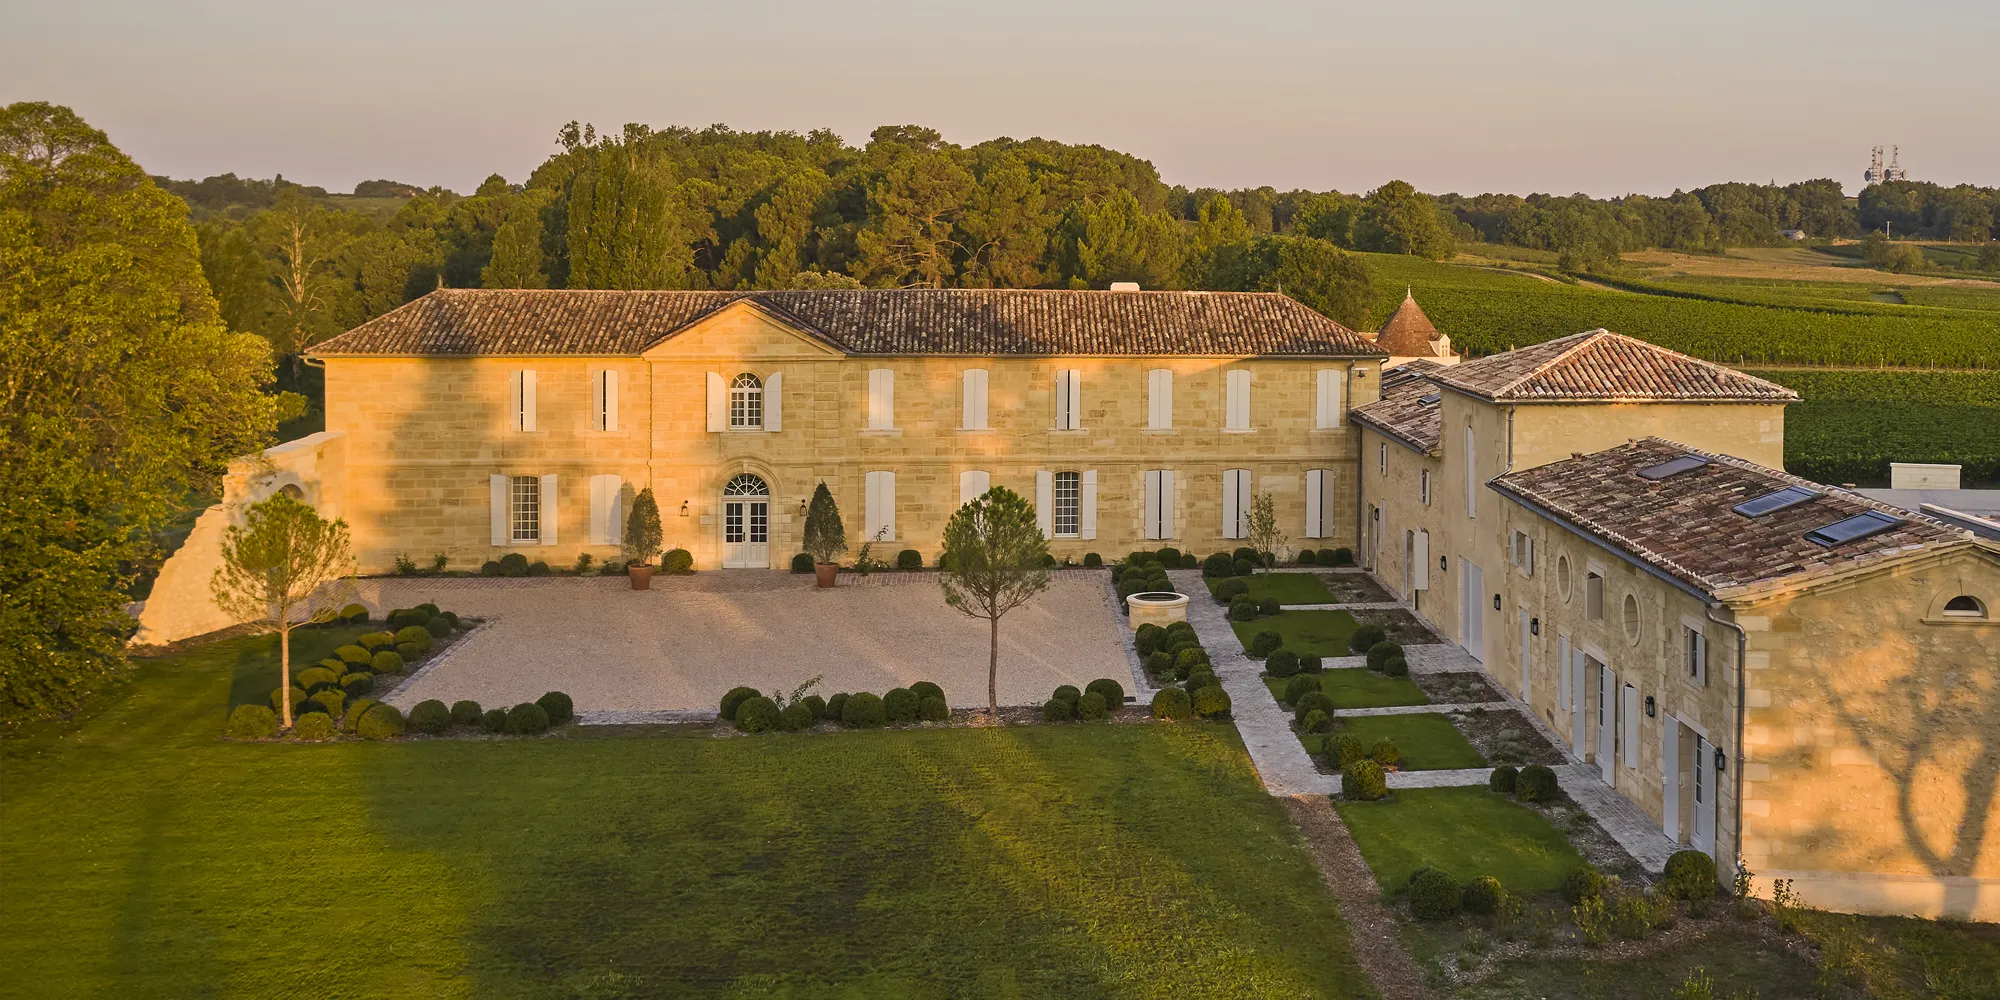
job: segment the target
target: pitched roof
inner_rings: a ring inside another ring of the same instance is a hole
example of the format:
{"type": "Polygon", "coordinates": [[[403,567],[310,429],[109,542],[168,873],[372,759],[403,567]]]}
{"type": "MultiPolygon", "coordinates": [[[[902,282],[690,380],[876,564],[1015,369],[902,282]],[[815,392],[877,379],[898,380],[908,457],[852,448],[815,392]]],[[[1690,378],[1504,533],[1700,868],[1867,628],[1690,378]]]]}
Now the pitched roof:
{"type": "Polygon", "coordinates": [[[1514,402],[1557,402],[1579,400],[1634,400],[1716,402],[1778,402],[1796,400],[1798,394],[1782,386],[1600,328],[1460,364],[1433,376],[1442,385],[1487,400],[1514,402]]]}
{"type": "Polygon", "coordinates": [[[1606,450],[1507,474],[1491,481],[1489,486],[1710,597],[1721,599],[1796,584],[1816,577],[1862,567],[1927,548],[1966,541],[1968,534],[1903,512],[1843,489],[1822,485],[1732,457],[1697,451],[1663,438],[1645,438],[1606,450]],[[1904,519],[1889,530],[1831,546],[1807,540],[1807,533],[1869,510],[1904,519]],[[1789,487],[1803,487],[1817,497],[1755,518],[1732,511],[1734,506],[1789,487]],[[1639,471],[1691,454],[1707,463],[1657,479],[1642,478],[1639,471]]]}
{"type": "Polygon", "coordinates": [[[1376,345],[1394,356],[1405,357],[1430,357],[1440,355],[1436,345],[1440,338],[1439,332],[1414,300],[1413,291],[1406,290],[1406,298],[1382,326],[1375,340],[1376,345]]]}
{"type": "Polygon", "coordinates": [[[1440,391],[1429,375],[1446,367],[1420,358],[1385,370],[1382,375],[1380,400],[1351,411],[1354,418],[1422,454],[1437,452],[1441,437],[1440,408],[1436,400],[1425,403],[1424,399],[1440,391]]]}
{"type": "Polygon", "coordinates": [[[1382,357],[1383,352],[1343,326],[1290,298],[1275,293],[944,289],[757,291],[753,292],[441,289],[320,344],[313,356],[637,355],[734,301],[751,302],[846,353],[869,355],[1127,355],[1382,357]]]}

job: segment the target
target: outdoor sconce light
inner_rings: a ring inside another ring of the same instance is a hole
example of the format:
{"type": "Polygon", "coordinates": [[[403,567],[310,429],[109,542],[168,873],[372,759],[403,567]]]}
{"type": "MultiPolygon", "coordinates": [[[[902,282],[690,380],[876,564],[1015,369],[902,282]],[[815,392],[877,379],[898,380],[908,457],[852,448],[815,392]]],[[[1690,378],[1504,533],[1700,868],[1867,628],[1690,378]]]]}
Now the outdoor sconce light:
{"type": "Polygon", "coordinates": [[[808,513],[808,502],[805,498],[801,498],[799,506],[799,515],[803,517],[808,513]]]}
{"type": "Polygon", "coordinates": [[[1656,716],[1656,705],[1654,696],[1646,696],[1644,705],[1646,716],[1651,719],[1656,716]]]}
{"type": "Polygon", "coordinates": [[[1501,595],[1495,594],[1493,597],[1493,607],[1496,612],[1502,609],[1502,602],[1501,595]]]}
{"type": "Polygon", "coordinates": [[[1439,558],[1439,570],[1442,572],[1446,570],[1447,566],[1447,557],[1442,555],[1439,558]]]}
{"type": "Polygon", "coordinates": [[[680,516],[687,517],[690,513],[690,501],[684,499],[680,507],[680,516]]]}
{"type": "Polygon", "coordinates": [[[1539,636],[1539,617],[1531,618],[1530,627],[1530,633],[1535,636],[1539,636]]]}
{"type": "Polygon", "coordinates": [[[1726,769],[1726,757],[1722,748],[1718,747],[1714,751],[1714,756],[1715,770],[1720,773],[1726,769]]]}
{"type": "Polygon", "coordinates": [[[1365,378],[1369,371],[1364,367],[1356,367],[1353,371],[1355,378],[1365,378]]]}

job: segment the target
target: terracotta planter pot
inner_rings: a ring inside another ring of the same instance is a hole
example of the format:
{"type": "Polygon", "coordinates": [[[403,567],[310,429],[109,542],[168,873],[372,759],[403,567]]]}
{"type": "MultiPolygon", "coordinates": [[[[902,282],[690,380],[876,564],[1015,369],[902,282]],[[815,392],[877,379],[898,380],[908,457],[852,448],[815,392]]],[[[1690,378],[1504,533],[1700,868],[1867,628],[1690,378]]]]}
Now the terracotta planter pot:
{"type": "Polygon", "coordinates": [[[839,568],[836,563],[815,563],[817,588],[831,588],[835,586],[837,573],[839,568]]]}
{"type": "Polygon", "coordinates": [[[655,567],[645,564],[628,566],[628,572],[632,590],[649,590],[655,567]]]}

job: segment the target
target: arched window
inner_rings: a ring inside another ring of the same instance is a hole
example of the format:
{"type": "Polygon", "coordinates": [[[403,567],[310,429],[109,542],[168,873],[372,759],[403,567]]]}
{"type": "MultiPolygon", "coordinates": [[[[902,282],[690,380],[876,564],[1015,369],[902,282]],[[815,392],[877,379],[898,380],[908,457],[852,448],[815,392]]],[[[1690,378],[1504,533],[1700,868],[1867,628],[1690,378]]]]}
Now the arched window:
{"type": "Polygon", "coordinates": [[[763,386],[757,376],[746,372],[735,376],[731,383],[729,395],[730,407],[730,428],[735,429],[761,429],[763,422],[763,386]]]}
{"type": "Polygon", "coordinates": [[[768,486],[760,477],[750,473],[742,473],[733,477],[725,486],[722,494],[726,497],[741,497],[760,498],[769,496],[768,486]]]}
{"type": "Polygon", "coordinates": [[[1942,614],[1946,617],[1982,619],[1986,617],[1986,609],[1978,599],[1970,595],[1960,595],[1950,599],[1943,607],[1942,614]]]}

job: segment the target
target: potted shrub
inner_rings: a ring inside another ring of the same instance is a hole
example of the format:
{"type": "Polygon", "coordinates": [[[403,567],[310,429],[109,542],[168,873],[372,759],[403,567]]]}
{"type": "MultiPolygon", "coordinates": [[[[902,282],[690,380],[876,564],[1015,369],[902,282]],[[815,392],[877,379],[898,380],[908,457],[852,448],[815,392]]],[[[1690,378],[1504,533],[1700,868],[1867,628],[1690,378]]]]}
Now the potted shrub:
{"type": "Polygon", "coordinates": [[[650,562],[660,553],[663,542],[662,530],[657,504],[649,487],[638,493],[629,516],[622,547],[623,554],[628,561],[628,572],[633,590],[649,590],[654,568],[650,562]]]}
{"type": "Polygon", "coordinates": [[[838,567],[833,558],[847,549],[844,529],[837,506],[826,484],[822,481],[817,486],[811,499],[804,528],[803,548],[814,558],[817,588],[829,588],[835,585],[838,567]]]}

